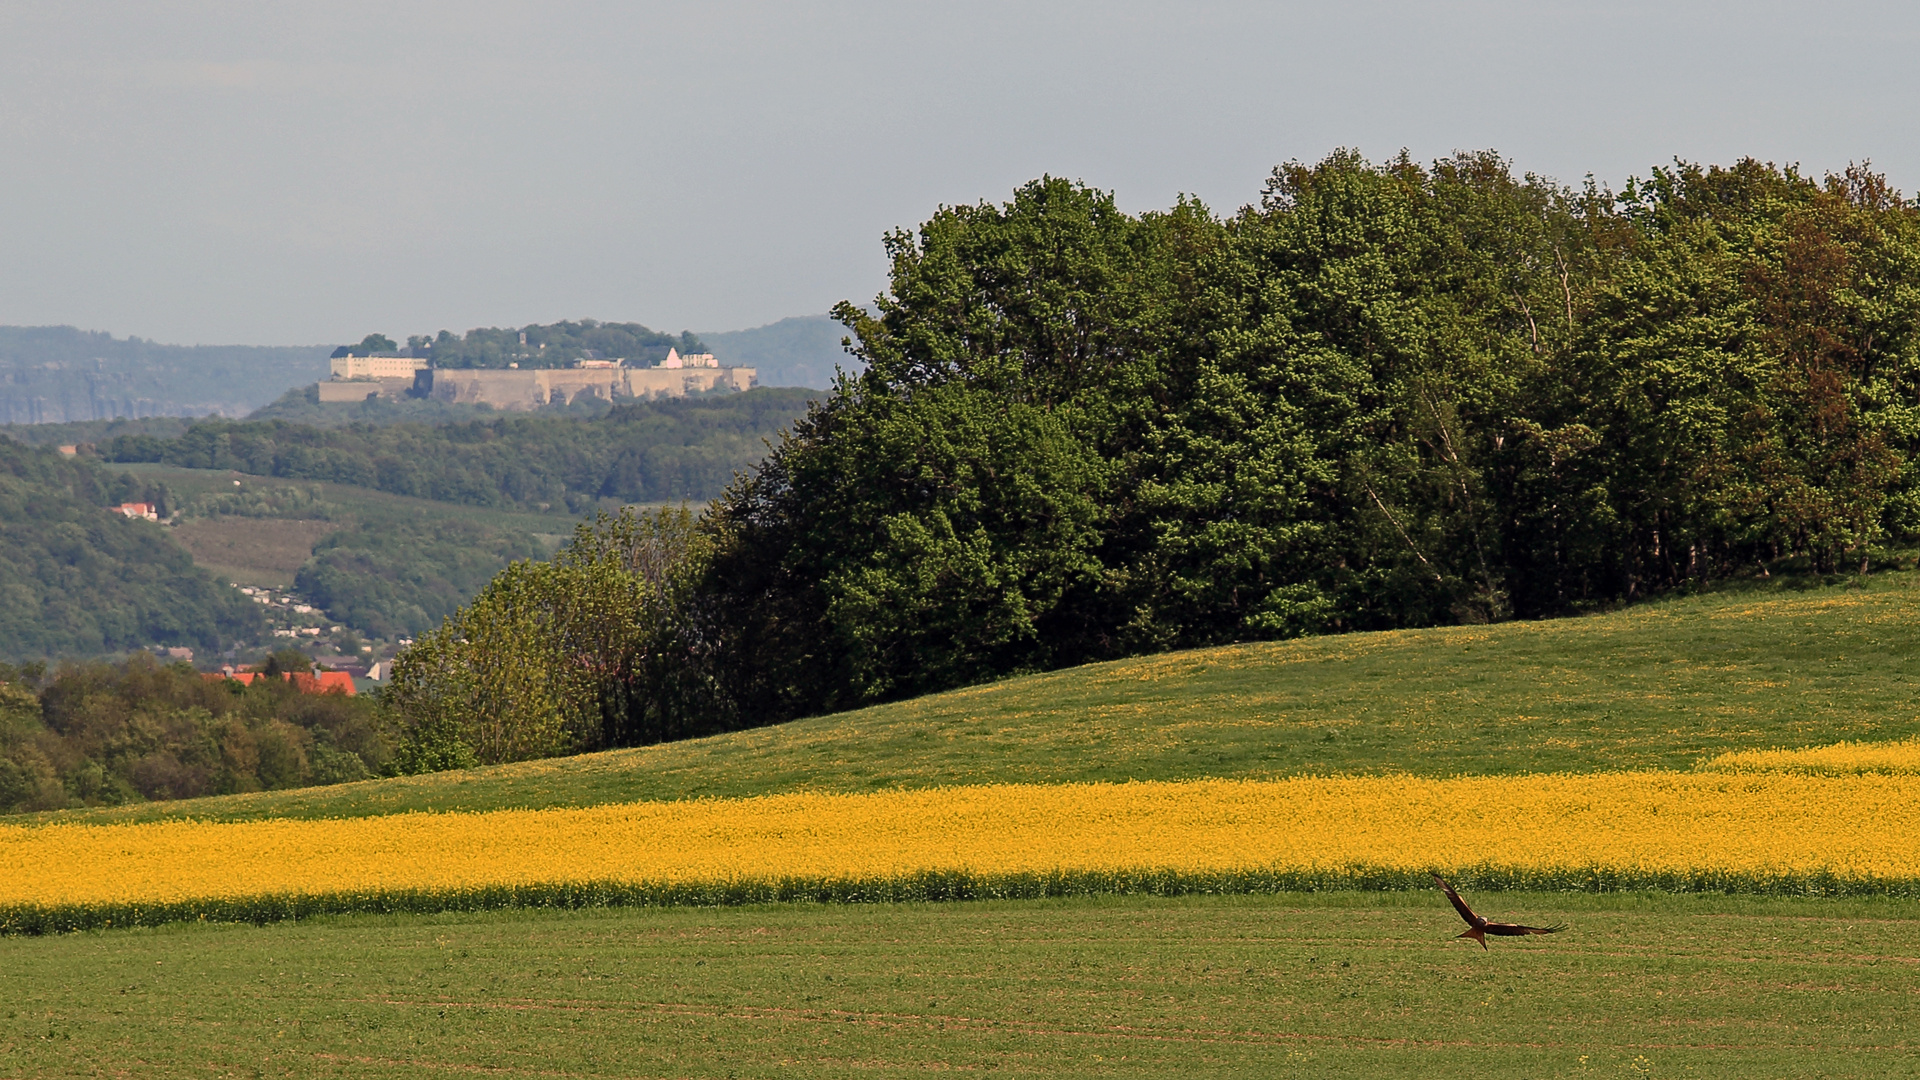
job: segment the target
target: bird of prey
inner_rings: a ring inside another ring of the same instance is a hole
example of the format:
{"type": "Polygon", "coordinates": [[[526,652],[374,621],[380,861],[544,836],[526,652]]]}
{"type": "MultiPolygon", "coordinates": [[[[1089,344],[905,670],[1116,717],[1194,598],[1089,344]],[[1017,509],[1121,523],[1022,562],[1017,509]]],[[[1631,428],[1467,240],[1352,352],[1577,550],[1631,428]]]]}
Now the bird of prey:
{"type": "Polygon", "coordinates": [[[1566,929],[1564,924],[1539,927],[1510,923],[1489,921],[1475,913],[1451,886],[1437,874],[1432,875],[1455,909],[1467,923],[1470,928],[1456,937],[1470,938],[1478,942],[1486,949],[1486,935],[1507,936],[1517,936],[1554,933],[1566,929]]]}

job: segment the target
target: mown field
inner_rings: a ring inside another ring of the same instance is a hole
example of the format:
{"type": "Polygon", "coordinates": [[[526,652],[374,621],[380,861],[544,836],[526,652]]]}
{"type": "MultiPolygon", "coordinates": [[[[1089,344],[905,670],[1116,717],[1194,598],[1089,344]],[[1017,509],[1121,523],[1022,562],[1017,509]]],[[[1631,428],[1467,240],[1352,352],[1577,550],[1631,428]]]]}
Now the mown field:
{"type": "Polygon", "coordinates": [[[192,555],[195,563],[232,583],[284,589],[291,587],[297,571],[312,556],[314,545],[341,525],[327,521],[224,517],[190,521],[174,527],[169,535],[192,555]]]}
{"type": "Polygon", "coordinates": [[[1504,894],[1494,900],[1504,914],[1572,923],[1564,934],[1487,951],[1449,938],[1458,924],[1434,895],[1345,893],[1302,896],[679,909],[333,918],[267,927],[195,925],[0,941],[0,1076],[323,1076],[846,1077],[973,1071],[1025,1076],[1911,1077],[1920,1011],[1913,1008],[1920,906],[1909,902],[1504,894]]]}
{"type": "Polygon", "coordinates": [[[1891,572],[1854,586],[1746,588],[1574,620],[1320,639],[1153,657],[1049,674],[693,743],[331,788],[19,817],[0,827],[10,919],[60,902],[114,928],[0,939],[0,1075],[317,1075],[840,1076],[959,1070],[1054,1076],[1918,1076],[1913,1000],[1920,983],[1920,749],[1888,743],[1916,736],[1920,575],[1891,572]],[[1570,924],[1563,934],[1471,945],[1438,892],[1420,886],[1429,865],[1465,874],[1469,899],[1489,917],[1570,924]],[[404,913],[301,915],[299,896],[329,896],[404,913]],[[123,926],[169,912],[266,921],[123,926]],[[1881,744],[1789,756],[1740,752],[1847,742],[1881,744]],[[628,892],[526,888],[560,881],[629,883],[628,892]],[[1053,898],[884,903],[887,897],[986,895],[1053,898]],[[825,896],[865,903],[755,903],[766,895],[825,896]]]}

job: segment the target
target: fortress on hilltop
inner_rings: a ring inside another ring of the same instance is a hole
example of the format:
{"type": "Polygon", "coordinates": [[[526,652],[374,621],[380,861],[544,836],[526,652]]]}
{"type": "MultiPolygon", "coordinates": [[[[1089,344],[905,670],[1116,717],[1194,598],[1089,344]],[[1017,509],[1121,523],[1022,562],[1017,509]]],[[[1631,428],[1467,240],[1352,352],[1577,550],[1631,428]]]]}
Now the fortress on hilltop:
{"type": "Polygon", "coordinates": [[[371,397],[398,398],[412,393],[420,373],[428,369],[428,361],[410,357],[375,355],[354,355],[348,350],[343,350],[330,359],[331,379],[317,384],[319,402],[359,402],[371,397]]]}
{"type": "Polygon", "coordinates": [[[758,384],[756,368],[721,366],[712,354],[681,354],[672,348],[658,366],[631,365],[625,360],[586,359],[566,368],[433,368],[423,359],[395,356],[343,356],[332,359],[332,379],[316,385],[319,402],[357,402],[376,397],[392,399],[411,397],[466,404],[486,404],[500,410],[527,410],[550,404],[570,404],[584,397],[601,399],[675,397],[724,389],[747,390],[758,384]]]}

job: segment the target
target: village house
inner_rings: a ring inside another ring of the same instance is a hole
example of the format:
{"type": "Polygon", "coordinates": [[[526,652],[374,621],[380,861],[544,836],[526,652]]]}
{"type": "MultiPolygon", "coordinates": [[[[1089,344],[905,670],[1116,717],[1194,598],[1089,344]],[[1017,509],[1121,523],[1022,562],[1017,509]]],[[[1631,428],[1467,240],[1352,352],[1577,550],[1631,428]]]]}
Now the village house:
{"type": "MultiPolygon", "coordinates": [[[[344,671],[319,671],[311,674],[295,672],[281,672],[282,679],[290,682],[303,693],[335,693],[350,697],[356,694],[351,673],[344,671]]],[[[255,680],[267,678],[264,673],[247,670],[237,670],[228,665],[217,672],[202,672],[202,678],[211,681],[231,680],[250,686],[255,680]]]]}

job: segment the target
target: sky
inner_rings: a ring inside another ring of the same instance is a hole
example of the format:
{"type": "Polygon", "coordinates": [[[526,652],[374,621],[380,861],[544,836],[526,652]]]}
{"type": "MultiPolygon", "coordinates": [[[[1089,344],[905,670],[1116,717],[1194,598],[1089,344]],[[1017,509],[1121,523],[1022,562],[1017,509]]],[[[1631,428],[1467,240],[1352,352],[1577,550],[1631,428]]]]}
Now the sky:
{"type": "Polygon", "coordinates": [[[11,0],[0,8],[0,324],[67,324],[183,344],[311,344],[586,317],[700,331],[741,329],[872,297],[885,286],[884,232],[921,223],[940,205],[1001,199],[1043,173],[1111,189],[1128,211],[1165,207],[1186,192],[1224,213],[1254,200],[1272,166],[1352,146],[1373,159],[1494,148],[1523,170],[1577,184],[1588,173],[1613,186],[1677,157],[1714,164],[1751,156],[1821,173],[1867,159],[1906,192],[1920,187],[1914,104],[1920,97],[1920,6],[1888,3],[1222,2],[915,2],[498,3],[487,0],[298,4],[11,0]]]}

